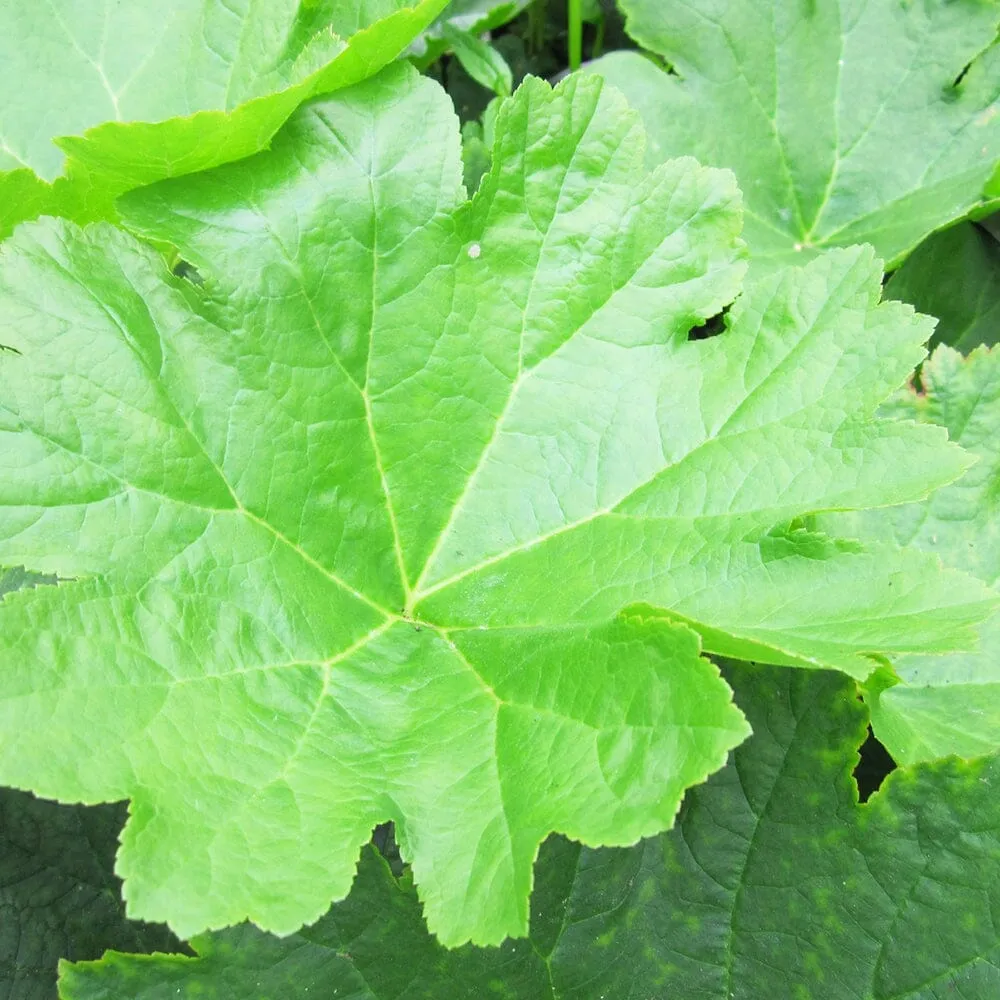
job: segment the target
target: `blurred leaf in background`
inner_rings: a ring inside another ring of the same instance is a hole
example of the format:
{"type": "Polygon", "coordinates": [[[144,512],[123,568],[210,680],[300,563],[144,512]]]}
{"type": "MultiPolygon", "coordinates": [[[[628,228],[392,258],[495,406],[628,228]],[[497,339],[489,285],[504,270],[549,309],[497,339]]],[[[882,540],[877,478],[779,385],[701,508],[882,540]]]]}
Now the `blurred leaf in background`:
{"type": "Polygon", "coordinates": [[[471,33],[462,31],[450,25],[445,25],[444,36],[466,73],[483,87],[500,97],[505,97],[511,95],[513,82],[511,69],[501,54],[488,41],[471,33]]]}

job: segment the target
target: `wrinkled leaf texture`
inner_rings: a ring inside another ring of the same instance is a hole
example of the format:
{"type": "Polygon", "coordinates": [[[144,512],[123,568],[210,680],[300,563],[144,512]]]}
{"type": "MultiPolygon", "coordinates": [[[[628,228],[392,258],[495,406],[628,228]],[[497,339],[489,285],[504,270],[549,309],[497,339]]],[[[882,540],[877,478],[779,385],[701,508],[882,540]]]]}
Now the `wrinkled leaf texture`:
{"type": "Polygon", "coordinates": [[[470,204],[462,186],[458,127],[444,92],[405,65],[302,111],[257,158],[124,196],[120,210],[134,232],[176,246],[204,279],[198,285],[169,275],[156,254],[107,225],[84,230],[54,219],[21,229],[3,251],[0,285],[4,433],[0,557],[69,582],[7,598],[1,606],[0,780],[64,801],[131,800],[118,863],[130,915],[167,922],[182,937],[249,918],[266,930],[292,933],[349,892],[359,850],[375,823],[393,819],[433,931],[448,945],[526,933],[533,857],[551,830],[592,845],[626,845],[670,827],[685,789],[715,771],[749,731],[727,687],[699,650],[867,677],[878,655],[965,649],[996,599],[985,586],[919,552],[834,540],[800,527],[806,513],[913,501],[962,474],[969,461],[939,427],[876,419],[874,410],[922,358],[932,323],[899,303],[879,303],[881,267],[867,249],[840,251],[746,287],[719,338],[689,341],[688,331],[732,301],[743,277],[739,197],[732,175],[682,159],[644,173],[642,124],[600,80],[528,81],[499,114],[492,169],[470,204]]]}
{"type": "MultiPolygon", "coordinates": [[[[925,501],[888,509],[821,517],[821,527],[863,538],[896,540],[899,544],[937,553],[947,565],[970,572],[995,589],[1000,578],[1000,364],[1000,351],[978,348],[967,358],[942,344],[920,370],[921,392],[908,388],[884,406],[884,411],[901,419],[913,419],[942,426],[978,460],[959,481],[939,491],[925,501]]],[[[953,754],[970,757],[1000,750],[1000,616],[994,616],[982,626],[979,646],[974,652],[934,657],[914,655],[901,657],[892,671],[879,671],[868,684],[875,732],[898,761],[909,763],[953,754]]]]}
{"type": "Polygon", "coordinates": [[[746,199],[746,235],[755,269],[764,271],[806,258],[823,248],[869,242],[892,270],[929,234],[989,202],[1000,152],[1000,4],[993,0],[922,0],[914,3],[855,0],[620,0],[628,32],[638,43],[666,61],[669,74],[638,53],[616,52],[591,64],[641,111],[650,134],[650,162],[678,155],[695,155],[702,163],[733,169],[746,199]]]}

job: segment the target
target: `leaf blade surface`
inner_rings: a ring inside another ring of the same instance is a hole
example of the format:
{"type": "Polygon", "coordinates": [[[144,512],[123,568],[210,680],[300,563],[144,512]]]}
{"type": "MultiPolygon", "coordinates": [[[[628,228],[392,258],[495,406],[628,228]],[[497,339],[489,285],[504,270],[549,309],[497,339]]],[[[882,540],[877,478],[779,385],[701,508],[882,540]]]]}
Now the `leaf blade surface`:
{"type": "Polygon", "coordinates": [[[202,170],[259,152],[299,104],[313,95],[334,91],[369,77],[401,53],[440,12],[446,0],[379,0],[375,4],[289,1],[234,9],[218,0],[179,0],[165,14],[161,4],[145,2],[124,6],[104,1],[82,6],[54,0],[30,7],[6,6],[0,17],[0,62],[5,68],[8,99],[0,136],[0,200],[4,205],[0,236],[6,236],[18,222],[47,214],[65,216],[81,222],[115,218],[114,198],[126,191],[161,179],[202,170]]]}
{"type": "Polygon", "coordinates": [[[1000,153],[1000,118],[996,4],[981,2],[871,5],[849,2],[804,5],[793,1],[689,4],[651,0],[622,0],[629,34],[671,68],[667,74],[637,53],[617,52],[594,62],[590,67],[624,92],[649,128],[651,163],[675,155],[694,155],[707,164],[734,169],[747,200],[747,236],[754,268],[764,271],[811,256],[820,248],[869,242],[892,270],[929,234],[963,217],[984,202],[1000,153]]]}
{"type": "Polygon", "coordinates": [[[748,730],[700,645],[811,667],[833,665],[864,678],[878,653],[963,648],[994,598],[970,577],[942,574],[918,553],[893,554],[805,532],[795,521],[820,509],[909,501],[962,473],[968,462],[937,427],[900,429],[874,411],[921,357],[930,325],[899,304],[878,304],[878,266],[865,251],[843,251],[745,290],[725,336],[689,342],[689,329],[732,301],[742,273],[738,200],[731,176],[682,159],[645,174],[639,122],[599,81],[571,80],[554,91],[530,81],[499,115],[495,165],[472,202],[465,201],[457,124],[443,92],[404,66],[299,111],[266,154],[124,196],[121,213],[138,233],[177,246],[199,281],[168,275],[157,255],[123,232],[50,220],[22,229],[4,248],[0,301],[6,351],[0,369],[5,443],[0,558],[72,580],[0,604],[8,682],[0,708],[0,774],[9,783],[73,801],[133,800],[119,864],[131,913],[168,921],[183,935],[248,919],[290,933],[349,891],[358,850],[375,824],[393,819],[434,930],[446,943],[493,942],[523,931],[536,846],[555,828],[590,843],[626,843],[670,826],[684,789],[719,767],[748,730]],[[783,453],[813,461],[797,476],[783,453]]]}
{"type": "MultiPolygon", "coordinates": [[[[921,370],[922,395],[909,388],[885,406],[898,417],[946,426],[953,438],[978,457],[978,461],[959,481],[920,503],[861,514],[827,516],[824,527],[863,538],[891,539],[904,546],[936,554],[947,565],[970,572],[994,588],[1000,575],[1000,547],[997,536],[997,480],[1000,464],[995,435],[1000,417],[1000,354],[980,347],[965,359],[954,349],[941,344],[921,370]]],[[[904,656],[894,663],[894,674],[877,674],[869,684],[874,729],[897,760],[908,763],[954,754],[970,757],[994,751],[1000,744],[1000,645],[1000,625],[995,616],[981,626],[979,648],[973,652],[942,657],[904,656]]]]}

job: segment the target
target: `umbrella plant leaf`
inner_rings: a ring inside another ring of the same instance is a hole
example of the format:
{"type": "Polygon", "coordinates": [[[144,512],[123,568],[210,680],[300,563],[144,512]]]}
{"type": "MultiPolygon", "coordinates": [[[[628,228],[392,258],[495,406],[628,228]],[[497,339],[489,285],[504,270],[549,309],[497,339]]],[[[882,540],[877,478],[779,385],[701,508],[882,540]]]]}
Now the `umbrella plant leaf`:
{"type": "Polygon", "coordinates": [[[269,0],[267,4],[226,3],[221,0],[173,0],[168,6],[153,0],[98,0],[83,4],[65,0],[38,3],[0,5],[0,79],[4,84],[4,108],[0,128],[0,215],[0,236],[7,235],[16,223],[44,214],[61,215],[81,221],[114,218],[113,200],[124,191],[164,178],[190,173],[253,154],[263,148],[296,107],[312,95],[334,91],[369,77],[401,53],[441,12],[446,0],[269,0]]]}
{"type": "Polygon", "coordinates": [[[49,220],[21,228],[3,250],[0,281],[0,403],[4,433],[0,560],[65,580],[0,603],[0,642],[7,679],[0,697],[0,781],[66,801],[132,800],[118,863],[130,914],[168,922],[182,936],[244,920],[288,934],[349,893],[359,849],[376,823],[393,820],[434,932],[447,944],[495,942],[526,931],[532,861],[551,830],[591,844],[628,844],[669,827],[685,789],[718,768],[749,730],[701,649],[868,676],[878,655],[965,649],[996,599],[984,585],[921,554],[833,539],[801,527],[807,513],[911,501],[960,476],[970,461],[941,428],[878,419],[876,408],[922,358],[932,322],[899,303],[879,303],[881,268],[866,249],[842,250],[745,288],[719,337],[689,340],[689,331],[734,300],[743,275],[739,197],[732,175],[682,159],[645,172],[641,122],[599,79],[526,83],[499,111],[492,168],[470,203],[463,188],[459,128],[445,93],[405,65],[303,109],[257,158],[126,194],[119,206],[133,231],[178,248],[198,280],[169,275],[158,255],[121,230],[49,220]]]}
{"type": "Polygon", "coordinates": [[[588,849],[556,838],[545,845],[536,867],[530,940],[508,942],[503,948],[446,950],[422,931],[419,904],[408,875],[397,881],[372,850],[365,853],[352,896],[311,927],[281,941],[248,926],[194,940],[195,957],[107,955],[102,961],[62,965],[62,1000],[166,1000],[180,994],[218,1000],[236,995],[252,1000],[335,1000],[346,995],[364,1000],[501,997],[513,1000],[645,1000],[650,997],[756,1000],[767,996],[838,1000],[943,1000],[949,996],[988,1000],[1000,991],[1000,951],[994,921],[1000,894],[1000,760],[945,761],[894,772],[866,804],[860,807],[851,773],[867,719],[853,684],[834,674],[742,666],[727,673],[755,731],[726,768],[689,792],[674,829],[628,850],[588,849]]]}
{"type": "Polygon", "coordinates": [[[822,248],[869,242],[892,269],[930,233],[967,214],[989,197],[986,189],[1000,158],[1000,5],[989,0],[866,3],[859,0],[768,0],[763,4],[750,0],[620,0],[630,36],[668,64],[668,73],[638,53],[618,52],[590,64],[641,111],[650,134],[649,154],[653,162],[679,155],[695,155],[702,163],[734,169],[746,201],[746,235],[755,268],[765,270],[812,255],[822,248]]]}
{"type": "MultiPolygon", "coordinates": [[[[921,392],[903,390],[883,411],[903,419],[941,426],[979,460],[961,479],[924,501],[886,510],[830,515],[820,519],[822,527],[868,539],[892,539],[911,548],[936,553],[946,565],[967,571],[995,589],[1000,576],[1000,352],[979,347],[967,358],[943,344],[921,368],[921,392]]],[[[977,651],[948,656],[904,656],[894,663],[894,673],[880,671],[869,684],[874,731],[896,759],[906,763],[953,754],[972,756],[1000,750],[1000,615],[983,624],[977,651]]]]}

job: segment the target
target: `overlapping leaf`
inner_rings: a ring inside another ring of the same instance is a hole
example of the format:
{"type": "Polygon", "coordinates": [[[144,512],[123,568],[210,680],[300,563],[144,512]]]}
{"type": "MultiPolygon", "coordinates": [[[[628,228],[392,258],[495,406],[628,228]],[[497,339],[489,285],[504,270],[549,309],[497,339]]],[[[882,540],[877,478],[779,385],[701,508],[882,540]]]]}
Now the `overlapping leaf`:
{"type": "Polygon", "coordinates": [[[670,826],[684,789],[717,768],[748,730],[697,639],[714,651],[868,675],[873,655],[963,649],[995,600],[985,587],[924,555],[830,540],[796,524],[808,512],[910,501],[963,472],[968,458],[937,428],[875,419],[875,409],[921,358],[930,323],[897,303],[878,304],[881,270],[866,250],[841,251],[751,286],[733,307],[723,336],[689,341],[688,331],[731,300],[740,285],[739,202],[732,176],[683,159],[644,174],[639,120],[597,80],[526,84],[499,115],[493,168],[470,204],[462,187],[458,128],[443,92],[405,67],[297,113],[268,154],[125,196],[121,209],[134,230],[177,247],[200,272],[197,284],[170,277],[155,254],[107,225],[82,231],[56,220],[21,229],[5,249],[0,279],[2,339],[13,347],[0,366],[4,445],[0,557],[71,581],[6,600],[1,607],[0,779],[56,799],[132,801],[119,862],[131,914],[168,921],[183,935],[249,918],[268,929],[290,933],[348,893],[359,848],[376,822],[393,819],[434,930],[447,944],[524,933],[535,848],[552,829],[591,844],[626,844],[670,826]]]}
{"type": "Polygon", "coordinates": [[[1000,5],[993,0],[927,0],[917,3],[828,0],[806,3],[795,0],[620,0],[631,36],[668,62],[669,74],[636,53],[615,53],[592,64],[641,111],[650,133],[650,160],[692,154],[704,163],[734,169],[747,203],[746,234],[755,268],[763,270],[812,255],[819,248],[870,242],[891,268],[931,232],[964,215],[981,203],[1000,156],[1000,46],[994,44],[1000,22],[1000,5]]]}
{"type": "Polygon", "coordinates": [[[236,995],[251,1000],[333,1000],[346,996],[367,1000],[501,997],[513,1000],[644,1000],[655,997],[755,1000],[768,996],[866,1000],[991,1000],[1000,990],[1000,947],[994,921],[1000,898],[1000,761],[947,762],[894,773],[870,803],[859,808],[849,770],[866,728],[853,685],[831,675],[740,667],[730,677],[755,730],[727,768],[688,795],[675,830],[628,850],[587,850],[560,840],[547,843],[538,862],[530,941],[509,942],[502,949],[446,951],[422,931],[418,903],[407,878],[399,885],[372,852],[365,855],[353,894],[312,927],[281,941],[247,927],[197,940],[198,957],[109,955],[101,962],[63,966],[62,1000],[166,1000],[180,994],[219,1000],[236,995]]]}
{"type": "Polygon", "coordinates": [[[55,995],[58,960],[98,959],[109,948],[133,951],[178,951],[179,943],[165,928],[127,921],[112,867],[124,810],[118,805],[89,809],[39,801],[26,793],[0,789],[0,995],[11,1000],[51,1000],[55,995]]]}
{"type": "Polygon", "coordinates": [[[44,214],[64,215],[81,221],[114,217],[113,199],[130,188],[245,157],[265,147],[278,128],[304,99],[364,80],[399,55],[440,12],[447,0],[271,0],[267,3],[226,3],[221,0],[130,0],[126,5],[112,0],[43,0],[28,4],[8,3],[0,6],[0,75],[5,93],[0,132],[0,200],[0,236],[7,235],[17,222],[44,214]]]}
{"type": "Polygon", "coordinates": [[[939,320],[932,343],[945,343],[965,353],[980,345],[994,345],[1000,338],[1000,239],[984,226],[963,223],[927,239],[892,276],[886,286],[885,295],[911,304],[939,320]]]}
{"type": "MultiPolygon", "coordinates": [[[[888,510],[828,516],[821,521],[825,527],[865,538],[894,539],[901,544],[937,553],[947,565],[966,570],[996,588],[1000,574],[1000,351],[980,349],[967,358],[942,345],[920,371],[924,393],[904,392],[885,408],[890,414],[946,427],[953,438],[979,459],[962,479],[923,502],[888,510]]],[[[895,674],[879,673],[870,684],[874,730],[897,760],[911,762],[951,754],[970,756],[1000,749],[1000,618],[994,617],[983,626],[978,652],[944,657],[904,656],[894,666],[895,674]]]]}
{"type": "Polygon", "coordinates": [[[427,65],[449,48],[448,32],[457,31],[477,35],[498,27],[512,20],[530,4],[532,0],[451,0],[447,7],[420,38],[414,42],[412,49],[419,65],[427,65]]]}

